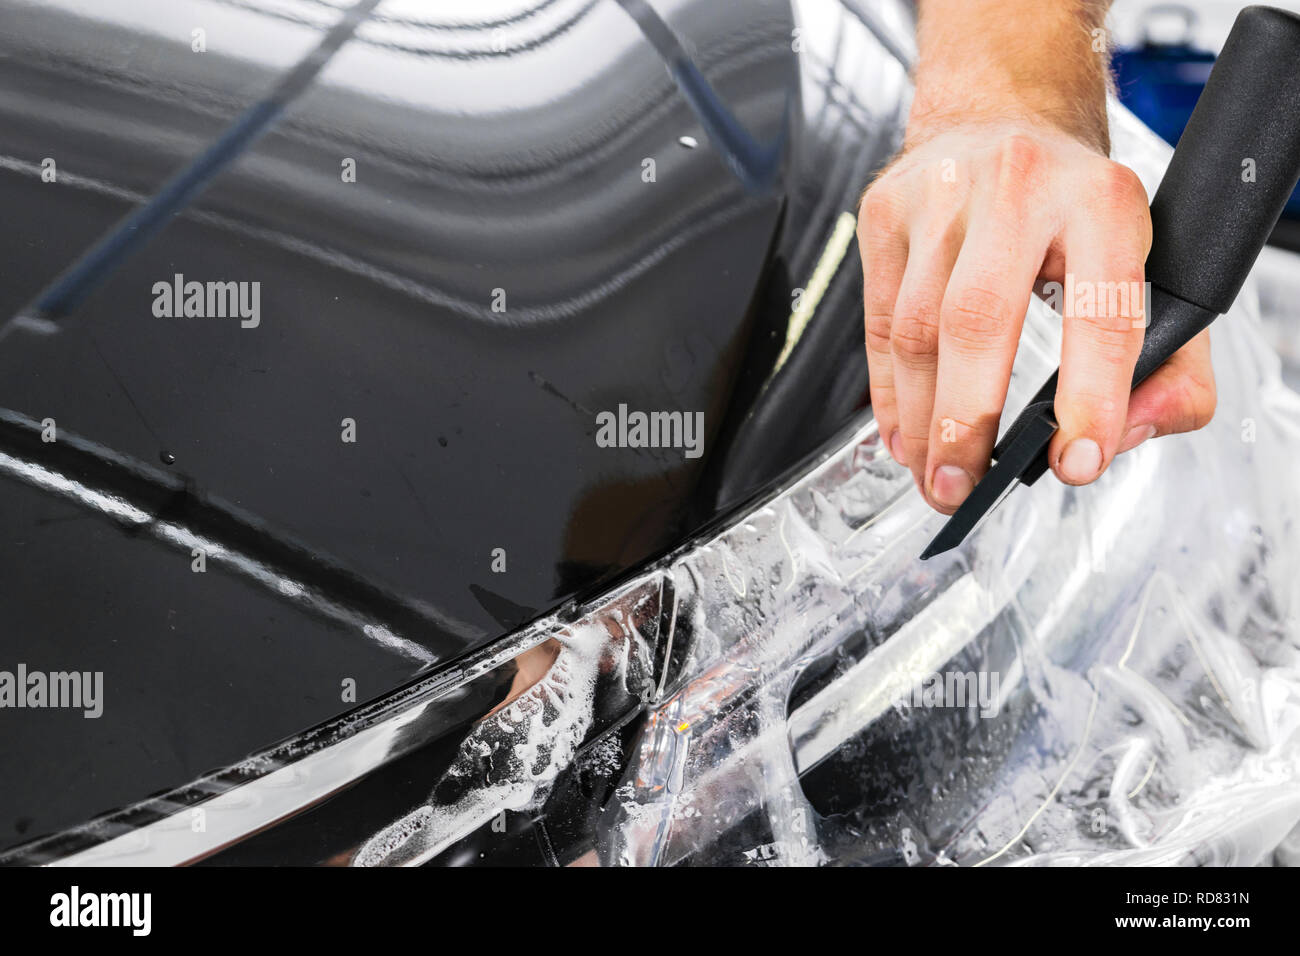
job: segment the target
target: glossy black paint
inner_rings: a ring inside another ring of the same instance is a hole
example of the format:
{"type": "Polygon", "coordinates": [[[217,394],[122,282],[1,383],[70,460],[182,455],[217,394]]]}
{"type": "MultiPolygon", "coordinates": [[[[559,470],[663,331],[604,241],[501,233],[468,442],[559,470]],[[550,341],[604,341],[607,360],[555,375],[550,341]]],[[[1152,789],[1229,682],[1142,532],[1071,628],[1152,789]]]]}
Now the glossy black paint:
{"type": "Polygon", "coordinates": [[[376,697],[665,551],[768,485],[837,430],[864,403],[859,274],[852,249],[823,301],[827,313],[775,378],[794,288],[805,281],[834,217],[848,207],[882,153],[851,127],[828,142],[802,110],[791,12],[784,0],[751,0],[742,13],[708,0],[645,4],[607,0],[537,3],[506,25],[378,21],[351,38],[254,144],[231,159],[158,235],[124,258],[67,314],[31,319],[33,303],[83,254],[268,95],[338,15],[307,2],[299,19],[231,6],[208,28],[206,53],[192,51],[190,27],[212,16],[209,4],[124,0],[96,16],[16,2],[0,6],[0,194],[8,226],[0,236],[0,317],[19,316],[0,337],[0,557],[0,669],[104,671],[105,715],[89,721],[75,711],[0,711],[0,848],[166,789],[352,708],[341,686],[355,680],[357,702],[376,697]],[[596,414],[619,407],[704,413],[708,437],[697,461],[674,449],[597,448],[596,414]],[[260,325],[244,329],[237,318],[156,318],[153,287],[179,273],[188,280],[260,282],[260,325]],[[194,572],[194,540],[212,547],[206,572],[194,572]],[[41,181],[44,158],[56,160],[57,181],[41,181]],[[59,440],[41,440],[50,419],[59,440]]]}

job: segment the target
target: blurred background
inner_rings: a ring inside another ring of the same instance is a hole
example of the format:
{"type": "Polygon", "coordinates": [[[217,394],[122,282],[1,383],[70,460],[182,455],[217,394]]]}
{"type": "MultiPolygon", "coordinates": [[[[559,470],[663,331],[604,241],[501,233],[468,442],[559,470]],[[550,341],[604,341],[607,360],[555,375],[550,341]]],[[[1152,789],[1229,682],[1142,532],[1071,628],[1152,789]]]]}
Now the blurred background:
{"type": "MultiPolygon", "coordinates": [[[[1178,2],[1152,2],[1148,0],[1116,0],[1111,12],[1111,27],[1116,46],[1115,69],[1118,91],[1122,102],[1172,145],[1176,144],[1210,71],[1239,11],[1249,4],[1236,0],[1182,0],[1178,2]]],[[[1300,251],[1300,189],[1295,193],[1272,244],[1300,251]]],[[[1300,0],[1273,0],[1268,4],[1300,14],[1300,0]]]]}
{"type": "MultiPolygon", "coordinates": [[[[1147,0],[1115,0],[1111,14],[1113,31],[1117,41],[1129,47],[1140,45],[1146,24],[1148,12],[1160,8],[1190,11],[1195,19],[1188,38],[1197,48],[1217,52],[1225,39],[1238,12],[1250,4],[1239,0],[1188,0],[1184,2],[1158,3],[1147,0]]],[[[1268,5],[1300,13],[1300,0],[1271,0],[1268,5]]],[[[1162,17],[1164,23],[1172,22],[1162,17]]],[[[1160,28],[1158,24],[1152,24],[1156,29],[1160,28]]]]}
{"type": "MultiPolygon", "coordinates": [[[[1118,95],[1123,103],[1169,143],[1176,144],[1215,60],[1239,11],[1250,4],[1236,0],[1184,0],[1180,2],[1152,2],[1148,0],[1115,0],[1109,20],[1117,52],[1114,63],[1118,95]]],[[[1290,292],[1300,262],[1293,253],[1300,252],[1300,189],[1293,195],[1269,244],[1254,269],[1266,335],[1283,360],[1283,377],[1293,388],[1300,389],[1300,306],[1290,292]]],[[[1267,0],[1269,5],[1300,13],[1300,0],[1267,0]]]]}

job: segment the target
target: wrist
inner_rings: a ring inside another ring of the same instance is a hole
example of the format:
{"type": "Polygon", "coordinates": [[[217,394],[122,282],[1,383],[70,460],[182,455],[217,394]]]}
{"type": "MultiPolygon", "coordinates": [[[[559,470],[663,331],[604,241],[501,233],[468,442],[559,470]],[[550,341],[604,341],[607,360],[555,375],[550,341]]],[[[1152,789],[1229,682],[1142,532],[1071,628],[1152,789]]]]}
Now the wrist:
{"type": "Polygon", "coordinates": [[[1095,101],[1084,101],[1076,98],[1044,96],[1041,92],[1029,96],[1012,93],[996,97],[986,96],[974,101],[957,102],[950,98],[931,103],[919,96],[914,101],[906,130],[905,149],[911,150],[943,133],[957,129],[984,128],[992,130],[1036,129],[1048,135],[1065,135],[1104,156],[1109,156],[1110,144],[1104,92],[1095,101]]]}
{"type": "Polygon", "coordinates": [[[907,131],[908,148],[953,127],[1029,125],[1061,131],[1105,155],[1109,152],[1106,100],[1109,84],[1109,56],[1102,22],[1107,4],[1089,0],[1044,3],[1040,0],[922,0],[919,33],[920,58],[915,74],[915,94],[907,131]]]}

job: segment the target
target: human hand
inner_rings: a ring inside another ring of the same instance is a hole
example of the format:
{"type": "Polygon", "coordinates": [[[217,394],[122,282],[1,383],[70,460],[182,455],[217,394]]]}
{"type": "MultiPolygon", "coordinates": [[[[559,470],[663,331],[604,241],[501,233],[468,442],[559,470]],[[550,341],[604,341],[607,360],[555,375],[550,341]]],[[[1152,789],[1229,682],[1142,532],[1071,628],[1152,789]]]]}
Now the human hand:
{"type": "Polygon", "coordinates": [[[1148,200],[1138,176],[1070,133],[1033,120],[951,124],[931,134],[908,129],[913,142],[864,195],[858,232],[866,279],[866,338],[872,401],[882,437],[894,458],[912,470],[916,483],[933,508],[950,515],[988,469],[1022,325],[1033,289],[1047,290],[1063,311],[1064,333],[1056,412],[1060,428],[1049,450],[1049,462],[1061,481],[1078,485],[1096,480],[1115,456],[1151,437],[1204,427],[1214,412],[1215,392],[1207,332],[1198,336],[1130,395],[1132,373],[1144,338],[1143,266],[1152,241],[1148,200]]]}

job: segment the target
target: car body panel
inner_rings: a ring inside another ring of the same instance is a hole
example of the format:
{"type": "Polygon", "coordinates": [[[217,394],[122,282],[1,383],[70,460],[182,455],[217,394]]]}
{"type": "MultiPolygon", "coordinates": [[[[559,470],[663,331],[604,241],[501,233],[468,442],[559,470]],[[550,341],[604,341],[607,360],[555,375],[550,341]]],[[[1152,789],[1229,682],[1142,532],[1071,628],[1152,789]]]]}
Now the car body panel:
{"type": "Polygon", "coordinates": [[[833,292],[850,317],[819,347],[814,337],[778,377],[794,297],[870,165],[862,149],[880,130],[804,114],[792,12],[783,0],[753,2],[742,17],[703,0],[656,4],[659,20],[613,1],[525,4],[505,26],[383,13],[363,25],[262,138],[220,170],[203,191],[66,317],[31,318],[31,303],[83,252],[256,105],[338,16],[323,4],[137,3],[114,11],[73,3],[4,5],[1,194],[14,215],[3,241],[5,329],[0,344],[0,435],[5,493],[0,502],[0,606],[9,666],[104,673],[104,716],[27,712],[1,752],[0,844],[11,845],[180,784],[372,700],[661,554],[757,492],[833,433],[863,404],[866,365],[853,347],[858,274],[847,267],[833,292]],[[704,414],[704,450],[597,447],[597,414],[619,408],[704,414]],[[260,282],[260,319],[156,316],[156,284],[184,281],[260,282]],[[775,380],[787,399],[758,416],[775,380]],[[55,159],[56,180],[43,182],[44,159],[55,159]],[[205,23],[205,53],[191,34],[205,23]]]}

